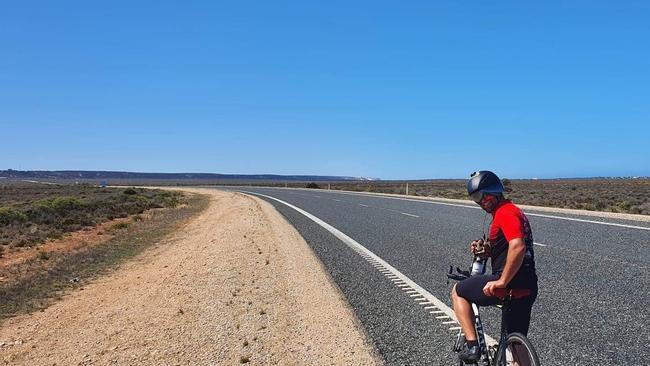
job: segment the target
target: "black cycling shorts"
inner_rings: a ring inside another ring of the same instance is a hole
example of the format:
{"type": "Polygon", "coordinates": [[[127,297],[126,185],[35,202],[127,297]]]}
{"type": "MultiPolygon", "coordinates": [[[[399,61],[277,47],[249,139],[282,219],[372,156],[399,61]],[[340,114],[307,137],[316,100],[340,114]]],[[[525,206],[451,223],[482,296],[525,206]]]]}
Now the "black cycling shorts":
{"type": "MultiPolygon", "coordinates": [[[[530,295],[521,299],[513,300],[510,303],[510,307],[506,317],[508,327],[507,333],[518,332],[527,335],[529,327],[531,313],[533,304],[537,296],[538,291],[537,284],[537,277],[535,273],[527,275],[521,274],[517,274],[508,286],[508,288],[527,288],[534,291],[530,295]]],[[[479,306],[488,306],[497,304],[500,302],[499,298],[487,296],[483,293],[483,289],[487,282],[498,280],[499,275],[476,275],[461,281],[456,286],[456,294],[479,306]]]]}

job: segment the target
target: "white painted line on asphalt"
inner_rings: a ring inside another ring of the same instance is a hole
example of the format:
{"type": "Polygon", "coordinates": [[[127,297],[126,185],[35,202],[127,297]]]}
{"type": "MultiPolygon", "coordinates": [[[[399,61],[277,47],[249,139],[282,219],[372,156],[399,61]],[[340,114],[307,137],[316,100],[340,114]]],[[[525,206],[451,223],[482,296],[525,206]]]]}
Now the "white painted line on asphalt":
{"type": "Polygon", "coordinates": [[[335,192],[338,194],[345,194],[359,196],[363,196],[368,197],[368,196],[380,198],[399,200],[409,201],[413,202],[426,203],[442,205],[462,207],[476,209],[481,209],[480,207],[476,206],[461,204],[448,203],[444,202],[424,200],[395,197],[385,196],[369,194],[349,192],[335,192]]]}
{"type": "Polygon", "coordinates": [[[444,319],[451,318],[451,317],[447,315],[443,315],[441,316],[436,316],[436,319],[444,319]]]}
{"type": "Polygon", "coordinates": [[[333,201],[340,202],[342,201],[338,199],[333,199],[333,201]]]}
{"type": "Polygon", "coordinates": [[[404,215],[412,217],[418,218],[421,216],[416,215],[403,212],[400,213],[403,215],[404,215]]]}
{"type": "MultiPolygon", "coordinates": [[[[420,293],[424,297],[434,304],[446,314],[450,318],[456,320],[456,318],[453,310],[443,302],[402,273],[387,262],[347,235],[319,218],[304,210],[291,204],[271,196],[253,192],[245,191],[239,191],[239,192],[265,197],[283,204],[295,210],[313,221],[328,231],[359,254],[365,254],[376,262],[380,263],[405,282],[420,293]]],[[[485,333],[485,339],[488,344],[497,344],[496,340],[485,333]]]]}
{"type": "MultiPolygon", "coordinates": [[[[540,214],[528,212],[524,212],[528,216],[533,216],[556,219],[580,222],[614,226],[628,228],[650,231],[650,227],[623,224],[600,221],[565,217],[553,215],[540,214]]],[[[368,197],[368,196],[387,199],[401,200],[406,201],[424,203],[439,205],[452,206],[473,209],[481,209],[480,207],[471,205],[457,204],[435,201],[413,199],[397,197],[384,196],[368,194],[344,192],[336,192],[339,194],[345,194],[368,197]]]]}
{"type": "Polygon", "coordinates": [[[557,219],[589,223],[604,225],[614,226],[628,228],[643,230],[647,230],[650,231],[650,227],[647,227],[631,225],[615,223],[599,221],[582,219],[573,218],[550,215],[530,213],[526,212],[526,216],[535,216],[540,217],[557,219]]]}
{"type": "Polygon", "coordinates": [[[447,321],[441,323],[443,324],[456,324],[458,323],[454,320],[450,321],[447,321]]]}
{"type": "Polygon", "coordinates": [[[362,204],[358,204],[361,206],[366,207],[370,207],[368,205],[362,204]]]}
{"type": "Polygon", "coordinates": [[[537,242],[535,242],[532,244],[543,247],[547,247],[549,245],[540,243],[537,242]]]}
{"type": "Polygon", "coordinates": [[[462,328],[459,326],[455,327],[450,327],[449,330],[459,330],[462,328]]]}
{"type": "Polygon", "coordinates": [[[425,310],[429,309],[438,308],[435,306],[425,306],[424,308],[425,310]]]}

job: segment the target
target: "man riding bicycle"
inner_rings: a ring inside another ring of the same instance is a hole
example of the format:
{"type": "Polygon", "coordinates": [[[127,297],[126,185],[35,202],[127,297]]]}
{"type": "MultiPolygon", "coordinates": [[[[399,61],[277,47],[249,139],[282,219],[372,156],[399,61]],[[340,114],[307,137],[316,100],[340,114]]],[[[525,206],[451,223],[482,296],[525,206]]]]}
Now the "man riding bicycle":
{"type": "Polygon", "coordinates": [[[491,258],[492,274],[474,275],[458,283],[453,287],[451,294],[454,311],[466,338],[466,346],[459,354],[459,358],[466,363],[473,363],[478,361],[481,355],[474,324],[474,317],[471,303],[481,306],[496,305],[500,300],[493,295],[496,288],[523,288],[532,290],[532,295],[513,301],[507,315],[508,333],[517,332],[527,335],[532,307],[537,295],[537,278],[535,267],[532,233],[528,219],[521,210],[503,196],[504,187],[501,181],[492,171],[480,171],[472,174],[467,184],[468,195],[493,217],[486,243],[482,239],[471,242],[470,249],[473,253],[477,245],[487,247],[488,251],[484,255],[491,258]]]}

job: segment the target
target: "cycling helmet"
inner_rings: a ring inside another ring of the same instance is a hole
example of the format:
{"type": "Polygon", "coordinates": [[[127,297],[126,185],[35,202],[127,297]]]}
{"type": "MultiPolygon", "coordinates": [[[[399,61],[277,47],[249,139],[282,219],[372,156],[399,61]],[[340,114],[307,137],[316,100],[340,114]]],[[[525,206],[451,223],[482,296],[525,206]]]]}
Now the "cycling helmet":
{"type": "Polygon", "coordinates": [[[478,171],[471,174],[467,184],[468,195],[477,203],[481,201],[485,194],[501,195],[504,191],[504,187],[501,181],[497,175],[490,171],[478,171]]]}

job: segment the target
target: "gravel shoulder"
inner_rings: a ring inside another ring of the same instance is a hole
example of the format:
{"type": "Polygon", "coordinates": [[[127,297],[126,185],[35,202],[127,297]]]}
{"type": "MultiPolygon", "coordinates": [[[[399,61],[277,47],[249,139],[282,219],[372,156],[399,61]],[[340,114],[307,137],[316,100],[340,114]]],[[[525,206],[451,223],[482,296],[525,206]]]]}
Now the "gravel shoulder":
{"type": "Polygon", "coordinates": [[[111,364],[166,365],[301,364],[318,365],[347,364],[372,365],[381,363],[342,295],[310,248],[296,231],[270,204],[252,197],[209,189],[183,189],[209,195],[210,203],[207,209],[175,233],[112,273],[70,294],[43,311],[8,319],[0,330],[0,363],[16,365],[102,365],[111,364]]]}

